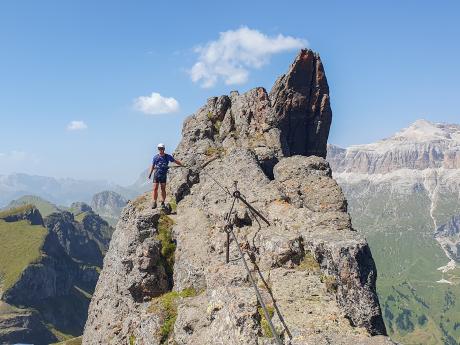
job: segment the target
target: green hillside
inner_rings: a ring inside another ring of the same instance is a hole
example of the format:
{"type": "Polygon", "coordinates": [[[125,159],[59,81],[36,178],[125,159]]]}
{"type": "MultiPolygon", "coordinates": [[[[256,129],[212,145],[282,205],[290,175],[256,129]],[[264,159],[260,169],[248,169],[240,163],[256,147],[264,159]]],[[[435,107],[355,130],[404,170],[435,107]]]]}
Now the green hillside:
{"type": "Polygon", "coordinates": [[[10,202],[6,209],[15,208],[19,206],[28,204],[33,205],[38,209],[43,217],[45,217],[54,212],[58,212],[61,208],[50,202],[40,197],[31,195],[26,195],[28,196],[23,196],[17,199],[10,202]]]}
{"type": "MultiPolygon", "coordinates": [[[[39,259],[41,255],[41,250],[48,229],[38,225],[31,225],[28,221],[24,220],[16,222],[6,222],[0,218],[0,270],[2,290],[4,291],[11,287],[17,280],[24,269],[31,263],[39,259]]],[[[5,215],[6,211],[1,213],[5,215]]]]}
{"type": "Polygon", "coordinates": [[[78,338],[73,338],[65,341],[53,344],[54,345],[81,345],[82,343],[82,337],[76,337],[78,338]]]}
{"type": "MultiPolygon", "coordinates": [[[[437,344],[456,345],[460,343],[460,269],[443,273],[437,269],[447,264],[449,260],[433,237],[434,224],[430,214],[431,201],[424,190],[409,194],[405,194],[380,186],[378,191],[362,187],[353,186],[353,189],[344,187],[347,197],[354,227],[367,236],[378,271],[377,287],[386,326],[390,337],[402,344],[437,344]],[[452,283],[438,283],[442,278],[452,283]]],[[[452,199],[448,200],[441,197],[434,211],[434,215],[444,215],[454,211],[460,207],[458,200],[452,199]],[[444,208],[448,204],[448,210],[444,208]]]]}

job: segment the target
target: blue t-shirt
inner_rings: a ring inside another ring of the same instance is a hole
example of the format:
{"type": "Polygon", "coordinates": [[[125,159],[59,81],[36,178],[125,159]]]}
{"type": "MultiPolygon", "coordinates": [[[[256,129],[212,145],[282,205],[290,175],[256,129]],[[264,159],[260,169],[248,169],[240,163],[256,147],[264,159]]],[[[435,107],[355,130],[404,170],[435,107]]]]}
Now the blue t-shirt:
{"type": "Polygon", "coordinates": [[[176,160],[170,155],[165,153],[162,157],[159,153],[153,157],[152,164],[155,168],[157,173],[160,174],[166,174],[169,168],[168,166],[169,162],[173,162],[176,160]]]}

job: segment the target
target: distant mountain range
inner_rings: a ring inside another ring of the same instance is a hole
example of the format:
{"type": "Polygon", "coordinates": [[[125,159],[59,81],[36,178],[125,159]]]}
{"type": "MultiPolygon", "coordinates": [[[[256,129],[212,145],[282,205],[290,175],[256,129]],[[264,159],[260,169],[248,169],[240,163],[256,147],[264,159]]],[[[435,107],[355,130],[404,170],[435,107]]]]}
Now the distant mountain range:
{"type": "Polygon", "coordinates": [[[367,237],[376,263],[379,276],[377,282],[380,301],[389,335],[403,344],[458,344],[460,339],[460,267],[460,125],[432,123],[425,120],[419,120],[387,139],[373,143],[342,148],[329,144],[327,158],[333,170],[333,175],[342,188],[347,198],[353,226],[367,237]]]}
{"type": "Polygon", "coordinates": [[[149,186],[144,172],[135,183],[129,186],[123,187],[116,184],[101,180],[79,180],[67,178],[59,178],[22,174],[0,175],[0,208],[6,206],[11,200],[19,198],[25,195],[35,195],[47,200],[55,204],[68,206],[71,203],[77,200],[90,203],[94,194],[104,191],[109,190],[117,192],[125,198],[130,199],[148,190],[149,186]]]}

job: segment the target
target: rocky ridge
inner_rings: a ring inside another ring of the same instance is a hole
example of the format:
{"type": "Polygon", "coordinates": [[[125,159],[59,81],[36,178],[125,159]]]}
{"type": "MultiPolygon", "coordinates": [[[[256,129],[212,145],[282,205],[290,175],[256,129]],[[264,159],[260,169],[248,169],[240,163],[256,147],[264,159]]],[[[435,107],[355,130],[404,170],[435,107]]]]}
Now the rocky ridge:
{"type": "Polygon", "coordinates": [[[362,145],[354,145],[344,149],[330,144],[328,159],[333,167],[336,174],[343,173],[374,174],[386,174],[401,169],[423,170],[430,168],[460,169],[460,126],[453,124],[432,123],[425,120],[418,120],[408,127],[400,131],[389,138],[374,143],[362,145]]]}
{"type": "Polygon", "coordinates": [[[83,344],[117,344],[127,342],[138,344],[274,344],[273,336],[267,330],[267,324],[234,243],[230,242],[230,264],[225,262],[226,235],[222,230],[231,199],[228,192],[237,180],[238,188],[248,201],[268,218],[271,226],[261,225],[242,203],[238,203],[232,216],[235,232],[250,263],[251,271],[270,310],[280,310],[282,319],[274,312],[273,321],[285,344],[392,344],[387,338],[375,289],[377,272],[366,240],[352,229],[345,198],[331,175],[331,169],[324,158],[331,117],[327,82],[319,56],[309,50],[302,50],[286,74],[278,79],[270,93],[262,88],[255,88],[241,95],[234,91],[228,96],[214,97],[184,122],[182,140],[174,154],[176,158],[187,164],[187,169],[171,169],[170,188],[177,202],[177,215],[169,217],[151,208],[148,193],[128,203],[115,230],[91,304],[83,338],[83,344]],[[290,341],[287,328],[292,335],[290,341]]]}

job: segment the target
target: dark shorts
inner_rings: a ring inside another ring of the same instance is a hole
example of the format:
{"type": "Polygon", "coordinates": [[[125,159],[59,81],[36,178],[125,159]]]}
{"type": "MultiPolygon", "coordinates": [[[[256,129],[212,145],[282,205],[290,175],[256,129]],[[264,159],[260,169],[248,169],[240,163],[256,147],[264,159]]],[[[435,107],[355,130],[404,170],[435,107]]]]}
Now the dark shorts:
{"type": "Polygon", "coordinates": [[[163,174],[159,173],[155,173],[154,175],[153,182],[156,183],[166,183],[167,179],[167,174],[165,173],[163,174]]]}

